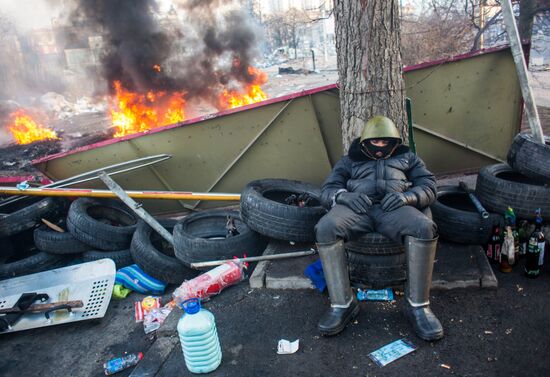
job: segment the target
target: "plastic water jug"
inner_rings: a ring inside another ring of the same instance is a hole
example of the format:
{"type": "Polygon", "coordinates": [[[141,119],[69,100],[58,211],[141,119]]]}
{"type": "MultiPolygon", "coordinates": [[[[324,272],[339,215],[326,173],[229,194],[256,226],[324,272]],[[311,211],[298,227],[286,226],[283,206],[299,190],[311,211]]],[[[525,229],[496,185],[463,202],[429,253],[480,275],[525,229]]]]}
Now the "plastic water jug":
{"type": "Polygon", "coordinates": [[[185,312],[179,321],[177,327],[186,365],[189,371],[193,373],[208,373],[216,369],[221,364],[222,355],[214,317],[210,311],[201,308],[199,299],[193,298],[183,302],[181,306],[185,312]]]}

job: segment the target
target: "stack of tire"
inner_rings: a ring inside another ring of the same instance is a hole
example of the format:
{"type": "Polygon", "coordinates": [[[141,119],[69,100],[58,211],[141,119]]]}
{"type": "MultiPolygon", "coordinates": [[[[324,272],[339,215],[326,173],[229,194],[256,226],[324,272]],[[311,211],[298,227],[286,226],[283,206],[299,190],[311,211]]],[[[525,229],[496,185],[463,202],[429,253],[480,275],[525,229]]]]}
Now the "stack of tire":
{"type": "Polygon", "coordinates": [[[536,142],[530,134],[522,133],[516,136],[509,150],[507,157],[508,164],[497,164],[488,166],[482,169],[478,176],[476,186],[476,194],[481,202],[489,209],[498,213],[504,213],[508,207],[512,207],[518,219],[535,220],[535,211],[540,207],[543,217],[550,218],[550,138],[546,136],[544,145],[536,142]]]}
{"type": "Polygon", "coordinates": [[[59,232],[45,225],[41,225],[34,230],[34,239],[36,247],[41,250],[53,255],[72,256],[79,261],[86,262],[109,258],[114,261],[117,269],[134,263],[130,251],[130,244],[137,225],[137,216],[121,202],[113,200],[81,198],[71,203],[67,216],[63,219],[58,219],[57,225],[63,227],[66,232],[59,232]]]}
{"type": "MultiPolygon", "coordinates": [[[[308,243],[308,248],[315,240],[315,233],[314,228],[320,218],[326,214],[326,209],[320,204],[320,188],[305,182],[282,179],[263,179],[250,182],[243,190],[241,194],[241,210],[244,222],[255,231],[270,238],[286,241],[308,243]],[[313,199],[307,206],[302,207],[288,204],[286,199],[292,195],[299,195],[305,193],[313,199]]],[[[359,287],[383,287],[401,285],[406,277],[404,250],[402,246],[377,233],[369,233],[356,240],[347,242],[345,246],[348,258],[348,266],[352,283],[359,287]]]]}
{"type": "Polygon", "coordinates": [[[222,259],[230,259],[234,256],[254,256],[262,253],[267,243],[265,238],[249,228],[242,220],[239,212],[234,210],[211,210],[194,213],[177,222],[173,220],[158,220],[163,227],[174,234],[174,246],[168,243],[124,204],[115,200],[81,198],[70,203],[63,199],[48,198],[23,200],[8,206],[0,207],[0,273],[0,279],[4,279],[43,271],[77,263],[109,258],[114,261],[117,269],[136,263],[149,275],[167,283],[178,284],[199,274],[200,270],[190,268],[191,263],[222,259]],[[231,218],[236,229],[235,235],[227,237],[227,220],[231,218]],[[51,223],[54,227],[44,225],[43,219],[51,223]]]}
{"type": "Polygon", "coordinates": [[[67,214],[68,201],[55,198],[26,198],[1,206],[0,213],[0,280],[18,276],[42,271],[63,266],[71,261],[66,256],[49,254],[35,246],[32,234],[43,218],[54,223],[67,214]]]}
{"type": "Polygon", "coordinates": [[[483,205],[490,213],[489,219],[482,219],[471,202],[467,194],[458,187],[446,186],[438,188],[438,200],[431,208],[441,239],[464,244],[486,244],[490,237],[493,225],[504,225],[503,215],[509,207],[513,208],[518,219],[535,220],[535,210],[540,208],[543,216],[550,216],[550,138],[546,138],[546,144],[542,145],[534,141],[531,135],[522,133],[516,136],[507,155],[508,164],[503,163],[490,165],[481,169],[477,177],[475,195],[483,205]]]}
{"type": "Polygon", "coordinates": [[[242,220],[239,212],[234,210],[205,210],[188,215],[179,221],[169,220],[159,220],[162,226],[173,233],[173,247],[163,239],[145,223],[141,220],[133,238],[131,246],[131,252],[135,262],[149,275],[167,283],[179,284],[198,275],[203,269],[190,268],[192,263],[216,260],[232,259],[233,257],[254,256],[261,254],[267,243],[266,239],[250,229],[242,220]],[[227,221],[232,220],[236,228],[235,234],[228,235],[227,221]]]}

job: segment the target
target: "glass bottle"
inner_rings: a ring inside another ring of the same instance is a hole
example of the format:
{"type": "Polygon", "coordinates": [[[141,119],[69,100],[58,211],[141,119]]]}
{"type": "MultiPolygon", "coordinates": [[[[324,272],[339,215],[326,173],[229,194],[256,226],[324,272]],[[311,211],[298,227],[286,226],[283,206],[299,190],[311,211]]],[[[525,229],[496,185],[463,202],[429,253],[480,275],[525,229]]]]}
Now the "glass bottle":
{"type": "Polygon", "coordinates": [[[500,264],[499,268],[501,272],[508,273],[512,271],[512,266],[515,262],[514,260],[515,256],[514,241],[513,233],[511,228],[508,224],[505,228],[504,242],[501,249],[500,260],[500,264]]]}
{"type": "Polygon", "coordinates": [[[542,266],[544,258],[545,237],[542,228],[543,221],[541,215],[540,209],[536,210],[535,230],[531,234],[529,238],[525,266],[524,270],[527,277],[532,278],[537,278],[540,274],[540,267],[542,266]]]}
{"type": "Polygon", "coordinates": [[[500,227],[498,224],[493,226],[491,237],[488,243],[486,253],[488,259],[492,262],[500,262],[500,256],[501,250],[502,240],[500,232],[500,227]]]}

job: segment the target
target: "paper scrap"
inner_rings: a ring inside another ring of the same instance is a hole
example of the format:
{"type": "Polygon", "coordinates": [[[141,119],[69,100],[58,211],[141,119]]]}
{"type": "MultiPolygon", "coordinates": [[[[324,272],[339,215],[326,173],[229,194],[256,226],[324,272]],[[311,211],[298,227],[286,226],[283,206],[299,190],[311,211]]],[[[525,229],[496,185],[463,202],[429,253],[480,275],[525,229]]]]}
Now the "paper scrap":
{"type": "Polygon", "coordinates": [[[373,352],[368,355],[378,366],[382,367],[392,362],[401,357],[414,351],[417,347],[412,344],[409,340],[405,339],[400,339],[380,348],[373,352]]]}
{"type": "Polygon", "coordinates": [[[292,354],[296,352],[298,350],[299,346],[299,339],[296,340],[292,342],[289,341],[284,339],[280,339],[278,345],[278,349],[277,353],[280,354],[292,354]]]}

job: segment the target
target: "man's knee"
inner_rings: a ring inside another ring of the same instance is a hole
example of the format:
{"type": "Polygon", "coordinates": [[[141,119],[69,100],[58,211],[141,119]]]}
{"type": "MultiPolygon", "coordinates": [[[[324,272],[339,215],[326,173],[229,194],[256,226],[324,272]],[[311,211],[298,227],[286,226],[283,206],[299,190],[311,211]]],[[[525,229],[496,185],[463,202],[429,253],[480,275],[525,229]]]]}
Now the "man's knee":
{"type": "Polygon", "coordinates": [[[338,234],[338,222],[334,217],[325,215],[325,216],[321,218],[315,227],[316,240],[320,243],[328,243],[337,241],[339,237],[338,234]]]}
{"type": "Polygon", "coordinates": [[[422,239],[434,239],[437,235],[437,225],[429,218],[425,216],[417,220],[419,221],[415,221],[415,237],[422,239]]]}

